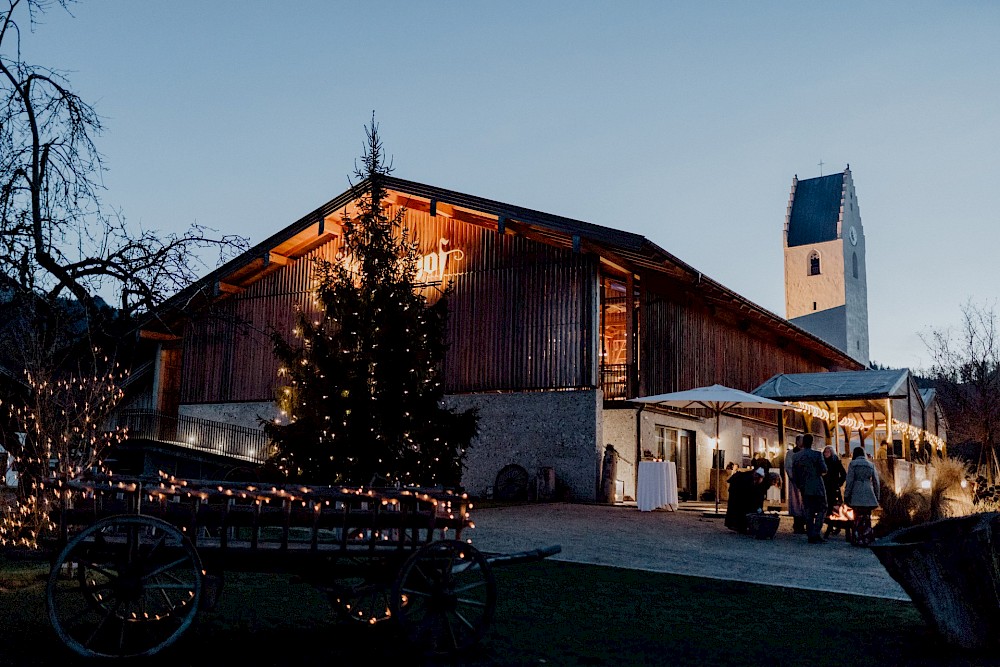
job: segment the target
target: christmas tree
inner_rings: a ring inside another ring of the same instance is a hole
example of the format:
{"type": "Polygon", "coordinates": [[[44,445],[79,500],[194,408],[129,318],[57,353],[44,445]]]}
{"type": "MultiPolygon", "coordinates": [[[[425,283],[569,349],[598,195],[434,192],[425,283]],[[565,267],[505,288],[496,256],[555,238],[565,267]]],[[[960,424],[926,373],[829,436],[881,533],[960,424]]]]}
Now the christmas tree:
{"type": "Polygon", "coordinates": [[[429,304],[416,282],[418,253],[414,237],[404,223],[402,209],[391,217],[386,213],[384,177],[390,173],[375,120],[366,130],[366,149],[353,181],[356,214],[343,216],[343,242],[337,262],[316,261],[315,312],[300,312],[292,340],[275,333],[275,351],[279,361],[279,418],[267,426],[274,448],[269,464],[287,478],[324,484],[458,486],[465,453],[478,428],[476,411],[456,412],[443,405],[442,363],[446,347],[445,334],[448,289],[434,304],[429,304]]]}

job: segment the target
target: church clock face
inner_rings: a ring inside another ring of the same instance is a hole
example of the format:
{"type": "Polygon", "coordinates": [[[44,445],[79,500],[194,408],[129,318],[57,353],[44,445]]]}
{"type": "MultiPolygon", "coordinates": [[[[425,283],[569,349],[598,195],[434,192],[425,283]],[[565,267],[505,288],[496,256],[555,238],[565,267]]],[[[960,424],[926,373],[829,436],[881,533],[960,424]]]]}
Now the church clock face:
{"type": "Polygon", "coordinates": [[[849,239],[852,245],[857,245],[858,239],[856,228],[852,225],[849,229],[849,239]]]}

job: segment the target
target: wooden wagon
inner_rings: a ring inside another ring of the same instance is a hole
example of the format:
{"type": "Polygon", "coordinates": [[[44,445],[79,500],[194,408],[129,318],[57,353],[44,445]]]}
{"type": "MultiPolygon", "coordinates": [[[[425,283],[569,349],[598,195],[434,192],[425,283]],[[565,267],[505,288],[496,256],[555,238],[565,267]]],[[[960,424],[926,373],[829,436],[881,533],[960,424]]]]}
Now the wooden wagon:
{"type": "Polygon", "coordinates": [[[199,610],[210,607],[221,592],[225,571],[291,572],[325,591],[343,621],[370,624],[394,621],[407,640],[426,653],[448,655],[470,648],[482,639],[493,618],[498,593],[490,563],[538,560],[559,551],[558,547],[501,556],[483,554],[461,537],[472,526],[468,496],[443,489],[380,489],[210,482],[179,479],[162,474],[155,478],[114,476],[59,482],[58,536],[46,591],[49,620],[62,641],[80,655],[92,657],[132,657],[152,655],[173,644],[189,629],[199,610]]]}

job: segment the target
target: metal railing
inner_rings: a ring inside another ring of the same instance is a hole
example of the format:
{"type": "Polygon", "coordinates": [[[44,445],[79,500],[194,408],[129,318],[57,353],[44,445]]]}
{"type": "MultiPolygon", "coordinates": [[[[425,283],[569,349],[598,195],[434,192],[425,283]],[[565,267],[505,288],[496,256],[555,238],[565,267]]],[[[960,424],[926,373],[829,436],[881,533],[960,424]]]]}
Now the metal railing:
{"type": "Polygon", "coordinates": [[[630,390],[630,364],[601,364],[600,369],[600,386],[604,393],[605,400],[623,400],[629,398],[630,390]]]}
{"type": "Polygon", "coordinates": [[[129,438],[141,438],[260,464],[266,460],[269,447],[269,439],[263,430],[192,417],[167,415],[153,410],[126,410],[121,413],[118,420],[120,426],[128,427],[129,438]]]}

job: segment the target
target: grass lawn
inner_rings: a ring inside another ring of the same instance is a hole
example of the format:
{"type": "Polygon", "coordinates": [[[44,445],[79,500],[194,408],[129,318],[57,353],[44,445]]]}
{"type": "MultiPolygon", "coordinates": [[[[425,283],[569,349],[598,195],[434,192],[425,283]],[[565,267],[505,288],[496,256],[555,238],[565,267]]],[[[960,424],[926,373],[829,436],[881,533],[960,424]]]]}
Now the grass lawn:
{"type": "MultiPolygon", "coordinates": [[[[470,665],[837,665],[1000,665],[1000,658],[959,654],[934,636],[910,603],[697,578],[552,562],[496,567],[500,598],[495,624],[480,650],[451,664],[470,665]]],[[[331,610],[325,597],[310,586],[276,575],[230,574],[217,609],[200,615],[195,627],[174,646],[146,665],[275,665],[298,664],[411,665],[430,664],[415,658],[385,622],[373,628],[359,624],[330,624],[331,610]]],[[[44,583],[28,583],[39,570],[0,561],[0,664],[37,665],[96,664],[75,659],[58,642],[44,615],[44,583]]]]}

